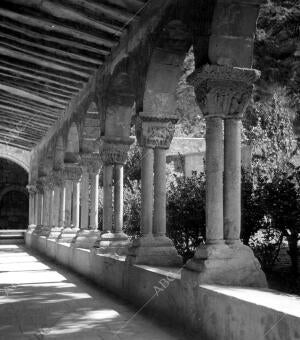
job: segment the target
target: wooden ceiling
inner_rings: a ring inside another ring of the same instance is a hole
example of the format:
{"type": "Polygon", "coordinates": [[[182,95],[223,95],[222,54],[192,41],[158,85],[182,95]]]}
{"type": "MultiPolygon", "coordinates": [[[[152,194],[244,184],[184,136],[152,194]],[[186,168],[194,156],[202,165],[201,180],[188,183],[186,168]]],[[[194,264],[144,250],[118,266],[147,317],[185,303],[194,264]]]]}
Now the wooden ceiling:
{"type": "Polygon", "coordinates": [[[0,0],[0,143],[29,150],[33,148],[41,139],[52,125],[63,115],[68,104],[72,98],[77,95],[95,72],[105,61],[105,57],[110,54],[112,48],[118,44],[120,38],[132,20],[138,20],[138,15],[147,3],[147,0],[0,0]]]}

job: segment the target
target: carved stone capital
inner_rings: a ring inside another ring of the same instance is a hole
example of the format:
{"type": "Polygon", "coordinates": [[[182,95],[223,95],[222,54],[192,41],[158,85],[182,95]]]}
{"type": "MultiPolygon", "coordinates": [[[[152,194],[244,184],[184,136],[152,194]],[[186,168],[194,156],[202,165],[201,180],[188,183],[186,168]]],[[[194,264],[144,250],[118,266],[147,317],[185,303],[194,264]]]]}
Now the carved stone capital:
{"type": "Polygon", "coordinates": [[[100,156],[104,164],[125,164],[127,159],[129,148],[130,150],[130,146],[134,141],[134,139],[130,138],[116,138],[104,137],[102,140],[102,144],[100,147],[100,156]]]}
{"type": "Polygon", "coordinates": [[[169,148],[173,138],[175,130],[175,125],[178,119],[178,118],[174,116],[170,117],[160,118],[148,116],[142,113],[136,118],[136,134],[139,145],[151,148],[158,148],[167,149],[169,148]]]}
{"type": "Polygon", "coordinates": [[[32,195],[36,193],[37,191],[37,186],[34,184],[30,184],[26,186],[27,189],[30,195],[32,195]]]}
{"type": "Polygon", "coordinates": [[[82,171],[81,167],[76,164],[69,163],[71,164],[65,163],[65,166],[63,172],[63,176],[64,180],[68,180],[76,182],[79,182],[81,178],[82,172],[82,171]]]}
{"type": "Polygon", "coordinates": [[[81,163],[80,163],[82,167],[86,167],[89,174],[98,174],[100,171],[102,164],[102,162],[100,158],[100,154],[96,153],[82,153],[81,156],[81,163]]]}
{"type": "Polygon", "coordinates": [[[43,194],[44,190],[44,177],[39,177],[36,182],[36,187],[37,193],[42,194],[43,194]]]}
{"type": "Polygon", "coordinates": [[[55,170],[52,175],[53,185],[56,186],[61,187],[63,184],[64,175],[63,170],[55,170]]]}
{"type": "Polygon", "coordinates": [[[260,76],[260,72],[254,69],[241,68],[226,66],[206,65],[202,68],[196,70],[193,74],[188,77],[188,82],[195,87],[195,92],[198,104],[204,116],[226,118],[234,118],[241,119],[251,97],[254,83],[260,76]]]}

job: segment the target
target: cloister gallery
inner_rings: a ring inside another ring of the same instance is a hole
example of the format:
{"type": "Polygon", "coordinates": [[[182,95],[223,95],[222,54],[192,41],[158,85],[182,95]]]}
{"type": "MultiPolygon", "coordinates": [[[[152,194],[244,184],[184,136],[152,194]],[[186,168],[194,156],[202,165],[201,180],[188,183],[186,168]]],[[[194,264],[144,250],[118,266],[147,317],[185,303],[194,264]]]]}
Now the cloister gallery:
{"type": "Polygon", "coordinates": [[[265,275],[251,249],[240,242],[241,199],[241,120],[261,72],[252,68],[253,41],[260,0],[107,0],[103,1],[3,0],[0,6],[0,55],[0,111],[1,157],[17,163],[28,171],[29,225],[25,235],[26,247],[79,273],[138,307],[144,306],[154,319],[167,320],[194,333],[197,339],[251,340],[256,339],[300,339],[299,301],[268,289],[265,275]],[[206,121],[206,243],[199,246],[193,258],[184,265],[172,242],[166,235],[166,152],[172,140],[176,123],[176,88],[181,74],[183,60],[192,46],[195,59],[195,71],[187,80],[194,87],[197,101],[206,121]],[[131,241],[123,231],[123,172],[129,149],[135,139],[142,150],[141,165],[141,237],[131,241]],[[103,224],[98,226],[99,174],[101,169],[103,188],[103,224]]]}

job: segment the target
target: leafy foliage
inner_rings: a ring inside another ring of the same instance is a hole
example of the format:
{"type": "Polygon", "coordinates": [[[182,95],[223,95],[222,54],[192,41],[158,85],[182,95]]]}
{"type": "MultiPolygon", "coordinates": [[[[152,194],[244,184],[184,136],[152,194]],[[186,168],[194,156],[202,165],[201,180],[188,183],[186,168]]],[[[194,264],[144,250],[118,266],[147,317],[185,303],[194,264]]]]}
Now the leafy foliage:
{"type": "Polygon", "coordinates": [[[180,255],[182,254],[184,261],[193,256],[196,247],[202,242],[205,237],[205,177],[203,173],[193,173],[192,177],[187,178],[182,176],[175,176],[175,180],[171,183],[167,195],[167,234],[173,241],[180,255]]]}

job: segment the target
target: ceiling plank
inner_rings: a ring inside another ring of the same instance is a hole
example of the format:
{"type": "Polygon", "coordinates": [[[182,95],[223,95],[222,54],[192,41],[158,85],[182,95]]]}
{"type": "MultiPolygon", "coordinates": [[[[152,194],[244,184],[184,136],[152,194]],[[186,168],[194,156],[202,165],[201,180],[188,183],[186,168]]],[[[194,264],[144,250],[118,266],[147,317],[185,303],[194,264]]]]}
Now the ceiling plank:
{"type": "Polygon", "coordinates": [[[126,10],[120,8],[109,6],[105,4],[98,2],[78,0],[65,0],[65,2],[69,3],[81,9],[87,10],[90,12],[94,13],[98,16],[104,15],[109,18],[111,18],[123,24],[125,24],[131,19],[133,15],[126,10]]]}
{"type": "Polygon", "coordinates": [[[85,25],[90,26],[100,31],[114,35],[120,35],[120,26],[111,24],[96,20],[86,15],[83,11],[79,11],[69,6],[65,6],[63,3],[59,2],[54,3],[48,0],[42,0],[44,1],[36,0],[8,0],[12,3],[15,3],[19,5],[25,6],[29,6],[37,9],[42,12],[49,14],[55,18],[64,20],[67,18],[73,22],[80,23],[85,25]]]}
{"type": "Polygon", "coordinates": [[[25,54],[15,49],[13,50],[4,46],[0,44],[0,54],[3,55],[16,59],[17,59],[41,66],[41,67],[56,70],[54,71],[64,72],[72,74],[74,74],[81,77],[86,80],[87,80],[90,75],[90,74],[83,72],[76,71],[76,70],[65,67],[53,62],[49,61],[45,61],[35,56],[32,56],[28,54],[25,54]]]}
{"type": "Polygon", "coordinates": [[[0,27],[10,30],[27,38],[34,39],[39,42],[44,42],[40,45],[45,45],[67,50],[68,51],[76,51],[76,56],[77,54],[84,55],[89,55],[90,52],[95,58],[102,57],[108,55],[110,52],[109,48],[105,48],[98,46],[92,46],[87,42],[79,42],[73,39],[69,40],[68,39],[55,36],[51,35],[51,32],[49,33],[37,31],[33,28],[26,25],[26,23],[17,23],[11,20],[7,20],[7,18],[3,18],[3,22],[0,21],[0,27]]]}
{"type": "MultiPolygon", "coordinates": [[[[22,119],[24,120],[24,117],[22,117],[19,115],[15,115],[12,117],[10,113],[6,114],[2,111],[0,111],[3,119],[5,119],[6,122],[12,123],[14,124],[22,122],[21,118],[22,119]]],[[[49,126],[48,124],[44,124],[37,120],[32,117],[30,121],[34,129],[39,128],[44,128],[48,129],[51,125],[49,126]]]]}
{"type": "Polygon", "coordinates": [[[82,87],[83,83],[79,83],[75,81],[68,80],[64,78],[59,78],[57,77],[41,71],[39,71],[22,66],[19,66],[10,62],[5,61],[0,59],[0,68],[2,71],[9,72],[14,74],[23,76],[40,81],[60,86],[63,86],[69,89],[71,90],[69,91],[74,91],[78,92],[82,87]]]}
{"type": "Polygon", "coordinates": [[[8,58],[2,57],[4,58],[0,58],[0,64],[3,64],[13,71],[16,70],[29,71],[29,74],[40,76],[38,75],[42,75],[45,79],[49,79],[54,81],[58,84],[62,83],[63,84],[74,88],[77,90],[83,87],[84,81],[76,79],[75,76],[67,76],[61,72],[50,71],[40,68],[33,64],[21,62],[16,59],[8,58]]]}
{"type": "Polygon", "coordinates": [[[24,150],[29,151],[37,144],[35,143],[30,143],[30,146],[26,146],[22,144],[17,143],[19,144],[17,144],[12,142],[5,142],[1,141],[1,138],[0,140],[0,144],[5,145],[6,145],[19,148],[24,150]]]}
{"type": "Polygon", "coordinates": [[[89,66],[85,66],[79,59],[70,61],[64,57],[54,55],[41,49],[37,46],[31,47],[25,42],[21,43],[16,39],[12,40],[6,37],[0,31],[1,42],[1,46],[10,49],[18,51],[36,57],[56,63],[65,67],[72,68],[77,71],[85,73],[90,74],[96,69],[97,69],[97,65],[93,64],[89,64],[89,66]]]}
{"type": "Polygon", "coordinates": [[[28,98],[32,98],[32,100],[37,101],[43,103],[47,105],[48,104],[54,106],[56,106],[62,109],[63,109],[66,107],[61,104],[60,103],[49,100],[46,98],[41,97],[31,93],[8,86],[4,85],[0,83],[0,90],[14,94],[18,96],[28,98]]]}
{"type": "Polygon", "coordinates": [[[28,120],[29,119],[28,115],[36,117],[40,117],[41,119],[45,119],[53,123],[58,117],[59,116],[54,116],[48,113],[43,113],[33,108],[27,108],[25,107],[20,104],[9,102],[11,103],[6,102],[1,99],[0,100],[0,109],[3,109],[10,112],[16,112],[23,115],[24,120],[28,120]]]}
{"type": "Polygon", "coordinates": [[[39,19],[31,15],[21,14],[15,11],[13,11],[2,8],[1,11],[1,15],[17,21],[21,23],[25,23],[31,26],[44,29],[50,32],[62,33],[69,36],[100,45],[102,45],[110,48],[114,47],[117,43],[117,41],[112,40],[104,38],[80,31],[74,27],[69,27],[61,25],[54,21],[53,20],[39,19]]]}
{"type": "MultiPolygon", "coordinates": [[[[67,96],[60,93],[54,90],[54,91],[49,90],[42,87],[37,84],[33,86],[20,81],[18,82],[14,81],[10,79],[5,79],[5,77],[1,77],[2,84],[3,84],[14,87],[19,89],[28,90],[34,93],[43,95],[50,98],[58,98],[66,102],[70,101],[70,100],[72,96],[67,95],[67,96]]],[[[0,74],[1,76],[1,71],[0,74]]]]}
{"type": "Polygon", "coordinates": [[[41,51],[46,51],[56,56],[58,56],[72,60],[76,61],[78,63],[85,63],[86,67],[89,67],[86,65],[93,65],[98,67],[98,66],[102,64],[102,60],[100,58],[96,59],[78,54],[72,53],[66,50],[64,50],[57,48],[50,47],[40,44],[31,41],[27,39],[19,38],[16,35],[4,33],[0,31],[0,37],[8,39],[8,41],[14,41],[19,43],[20,44],[32,47],[41,51]]]}
{"type": "Polygon", "coordinates": [[[29,105],[39,110],[41,110],[41,112],[45,112],[49,114],[53,114],[55,116],[59,116],[62,114],[62,110],[51,107],[50,106],[35,102],[27,99],[28,98],[12,96],[11,94],[0,91],[0,98],[2,98],[10,101],[10,100],[18,102],[22,104],[29,105]]]}
{"type": "Polygon", "coordinates": [[[50,93],[54,93],[59,95],[63,95],[70,98],[71,97],[75,94],[75,92],[71,92],[64,89],[64,90],[58,88],[45,83],[38,82],[30,79],[24,79],[24,77],[16,76],[3,72],[2,73],[0,69],[0,74],[2,81],[12,81],[16,82],[21,85],[27,86],[31,86],[34,88],[43,89],[50,92],[50,93]]]}

